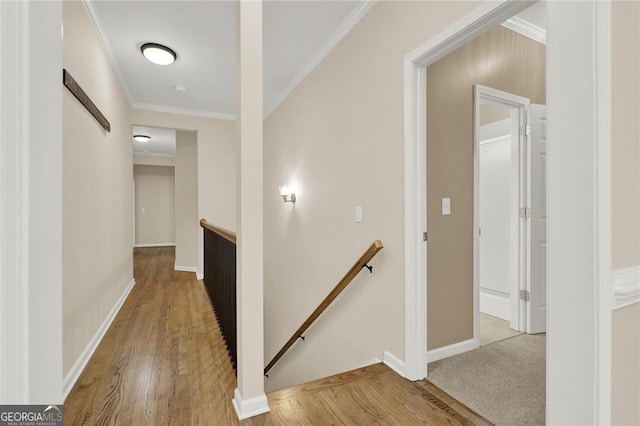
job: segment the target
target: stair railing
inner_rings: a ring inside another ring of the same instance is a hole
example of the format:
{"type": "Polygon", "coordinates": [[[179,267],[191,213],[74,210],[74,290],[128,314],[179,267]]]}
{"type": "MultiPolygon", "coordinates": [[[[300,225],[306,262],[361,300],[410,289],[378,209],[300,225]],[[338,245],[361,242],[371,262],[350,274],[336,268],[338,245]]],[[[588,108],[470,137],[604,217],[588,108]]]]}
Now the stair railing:
{"type": "Polygon", "coordinates": [[[373,268],[368,264],[373,257],[384,247],[380,240],[375,240],[363,254],[354,264],[334,288],[303,323],[293,334],[264,369],[264,375],[268,377],[268,372],[282,357],[298,339],[304,340],[304,333],[349,284],[362,269],[366,268],[372,273],[373,268]]]}
{"type": "Polygon", "coordinates": [[[236,368],[237,352],[236,307],[236,234],[223,228],[210,224],[205,219],[201,219],[200,224],[204,231],[204,284],[212,306],[214,310],[234,368],[236,368]]]}

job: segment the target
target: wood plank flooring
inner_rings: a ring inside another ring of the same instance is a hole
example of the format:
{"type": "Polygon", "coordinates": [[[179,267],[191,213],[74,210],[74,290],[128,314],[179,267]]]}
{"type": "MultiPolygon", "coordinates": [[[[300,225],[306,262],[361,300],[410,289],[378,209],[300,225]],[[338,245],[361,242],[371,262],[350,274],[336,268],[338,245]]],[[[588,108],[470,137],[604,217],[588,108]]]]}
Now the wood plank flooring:
{"type": "MultiPolygon", "coordinates": [[[[147,248],[134,250],[136,284],[101,343],[65,402],[65,425],[238,425],[231,402],[236,381],[222,338],[203,286],[192,273],[174,272],[174,248],[147,248]]],[[[490,423],[430,383],[405,381],[381,363],[371,366],[268,394],[271,412],[240,422],[244,425],[284,425],[375,424],[486,425],[490,423]]]]}
{"type": "Polygon", "coordinates": [[[243,424],[254,426],[303,424],[308,425],[369,425],[373,424],[390,425],[491,425],[491,423],[463,405],[427,381],[410,382],[402,378],[383,364],[373,365],[268,394],[271,412],[243,421],[243,424]]]}

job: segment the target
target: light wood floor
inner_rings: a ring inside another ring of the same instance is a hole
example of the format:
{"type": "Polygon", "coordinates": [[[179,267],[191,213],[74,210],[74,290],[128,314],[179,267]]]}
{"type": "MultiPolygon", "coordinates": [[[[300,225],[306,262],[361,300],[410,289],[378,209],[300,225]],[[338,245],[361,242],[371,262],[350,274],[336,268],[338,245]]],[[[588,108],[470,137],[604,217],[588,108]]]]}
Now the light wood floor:
{"type": "MultiPolygon", "coordinates": [[[[222,338],[203,286],[193,274],[173,271],[174,248],[145,248],[134,251],[136,284],[101,343],[65,402],[65,425],[234,425],[238,423],[231,401],[236,381],[222,338]]],[[[441,425],[472,424],[485,425],[490,423],[426,381],[412,383],[401,378],[381,363],[368,367],[269,394],[270,413],[240,422],[247,425],[338,424],[441,425]]]]}

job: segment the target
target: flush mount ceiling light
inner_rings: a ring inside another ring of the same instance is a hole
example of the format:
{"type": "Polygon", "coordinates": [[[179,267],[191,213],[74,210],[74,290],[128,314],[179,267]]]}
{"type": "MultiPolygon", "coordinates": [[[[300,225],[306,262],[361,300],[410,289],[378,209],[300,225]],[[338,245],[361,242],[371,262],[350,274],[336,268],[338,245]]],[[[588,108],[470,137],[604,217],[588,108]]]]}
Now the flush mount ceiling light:
{"type": "Polygon", "coordinates": [[[160,44],[154,43],[146,43],[141,46],[141,51],[144,56],[150,61],[156,64],[161,65],[168,65],[172,63],[176,60],[177,56],[175,52],[170,48],[160,44]]]}
{"type": "Polygon", "coordinates": [[[150,137],[151,136],[138,134],[133,136],[133,139],[138,142],[146,142],[150,140],[152,138],[150,137]]]}

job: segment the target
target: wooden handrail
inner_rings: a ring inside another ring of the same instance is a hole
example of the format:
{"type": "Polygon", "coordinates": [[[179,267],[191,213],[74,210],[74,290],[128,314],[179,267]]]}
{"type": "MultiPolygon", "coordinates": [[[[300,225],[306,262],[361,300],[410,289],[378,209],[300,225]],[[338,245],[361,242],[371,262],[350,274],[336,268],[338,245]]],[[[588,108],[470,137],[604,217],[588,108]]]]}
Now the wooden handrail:
{"type": "Polygon", "coordinates": [[[235,233],[224,228],[213,225],[208,223],[206,219],[202,218],[199,223],[201,227],[206,228],[212,231],[226,239],[236,245],[236,233],[235,233]]]}
{"type": "Polygon", "coordinates": [[[268,372],[287,351],[296,341],[297,339],[302,337],[304,333],[311,325],[337,297],[378,252],[384,247],[380,240],[375,240],[363,254],[354,264],[341,280],[312,313],[302,325],[298,328],[275,356],[264,369],[265,377],[268,372]]]}

